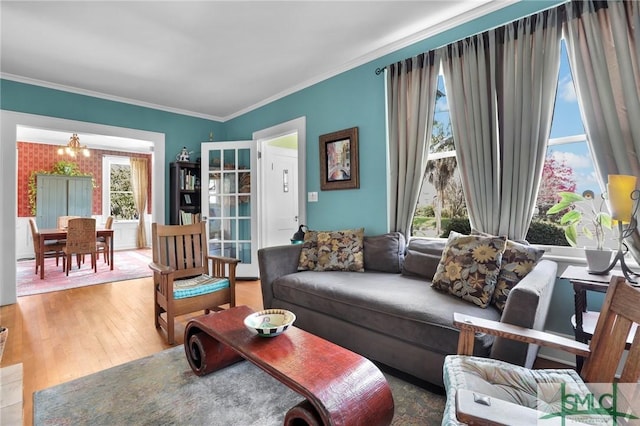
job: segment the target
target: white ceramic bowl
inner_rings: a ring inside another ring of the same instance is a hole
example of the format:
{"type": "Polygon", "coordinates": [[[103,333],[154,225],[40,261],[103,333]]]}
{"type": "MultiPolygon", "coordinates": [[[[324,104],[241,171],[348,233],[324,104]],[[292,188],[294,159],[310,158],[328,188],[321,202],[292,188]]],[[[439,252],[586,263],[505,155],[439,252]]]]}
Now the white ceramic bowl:
{"type": "Polygon", "coordinates": [[[271,337],[276,336],[284,332],[287,328],[293,324],[296,319],[296,315],[287,310],[281,309],[269,309],[257,312],[256,312],[248,316],[244,319],[245,326],[250,330],[257,332],[258,335],[265,337],[271,337]]]}

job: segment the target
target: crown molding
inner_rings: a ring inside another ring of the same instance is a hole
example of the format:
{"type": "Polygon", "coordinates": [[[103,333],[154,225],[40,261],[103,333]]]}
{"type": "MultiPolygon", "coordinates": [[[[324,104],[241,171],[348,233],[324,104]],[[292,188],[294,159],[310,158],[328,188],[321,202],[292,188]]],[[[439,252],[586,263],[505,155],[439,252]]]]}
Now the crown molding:
{"type": "Polygon", "coordinates": [[[17,82],[78,94],[117,102],[129,104],[172,113],[222,122],[222,118],[192,111],[175,108],[146,102],[93,91],[74,87],[16,75],[8,73],[0,73],[0,78],[17,82]]]}

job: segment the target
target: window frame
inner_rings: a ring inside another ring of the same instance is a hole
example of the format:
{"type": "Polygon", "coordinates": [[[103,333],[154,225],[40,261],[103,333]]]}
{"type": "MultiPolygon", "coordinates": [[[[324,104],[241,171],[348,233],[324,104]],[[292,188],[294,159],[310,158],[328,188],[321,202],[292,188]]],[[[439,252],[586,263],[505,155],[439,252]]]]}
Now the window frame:
{"type": "MultiPolygon", "coordinates": [[[[131,161],[130,157],[126,156],[105,155],[102,160],[103,164],[102,171],[102,218],[104,222],[110,215],[111,210],[110,207],[110,196],[111,192],[110,187],[111,182],[110,175],[112,165],[127,165],[131,166],[131,161]]],[[[136,223],[139,221],[135,219],[115,219],[113,220],[122,223],[136,223]]]]}

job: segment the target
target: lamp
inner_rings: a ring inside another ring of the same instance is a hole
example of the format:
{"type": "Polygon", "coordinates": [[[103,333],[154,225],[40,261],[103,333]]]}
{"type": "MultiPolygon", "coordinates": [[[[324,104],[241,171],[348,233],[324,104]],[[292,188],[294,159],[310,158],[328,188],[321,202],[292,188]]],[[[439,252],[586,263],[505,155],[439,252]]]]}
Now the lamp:
{"type": "Polygon", "coordinates": [[[75,158],[80,152],[85,158],[90,156],[89,150],[86,145],[82,146],[78,136],[75,132],[71,137],[67,145],[65,146],[59,146],[57,151],[58,155],[62,155],[66,154],[75,158]]]}
{"type": "Polygon", "coordinates": [[[635,284],[639,281],[631,279],[631,275],[636,276],[640,276],[640,274],[632,271],[627,265],[624,257],[627,251],[624,239],[631,236],[636,229],[637,225],[637,214],[639,205],[640,191],[636,190],[637,177],[626,175],[608,175],[608,180],[607,189],[612,218],[614,222],[618,227],[618,250],[610,265],[604,271],[591,271],[590,274],[603,275],[608,274],[619,261],[621,270],[628,281],[635,284]]]}

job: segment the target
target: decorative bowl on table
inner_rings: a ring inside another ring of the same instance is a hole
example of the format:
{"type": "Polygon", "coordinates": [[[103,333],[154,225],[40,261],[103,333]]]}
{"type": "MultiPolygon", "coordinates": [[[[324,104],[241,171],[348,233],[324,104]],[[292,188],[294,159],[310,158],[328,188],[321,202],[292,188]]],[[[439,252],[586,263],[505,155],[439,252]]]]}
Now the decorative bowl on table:
{"type": "Polygon", "coordinates": [[[260,336],[267,337],[272,337],[281,334],[289,328],[293,324],[296,319],[296,315],[287,310],[281,309],[267,309],[251,314],[244,319],[244,323],[247,328],[255,332],[260,336]]]}

